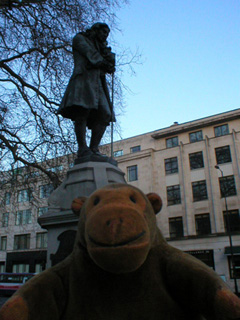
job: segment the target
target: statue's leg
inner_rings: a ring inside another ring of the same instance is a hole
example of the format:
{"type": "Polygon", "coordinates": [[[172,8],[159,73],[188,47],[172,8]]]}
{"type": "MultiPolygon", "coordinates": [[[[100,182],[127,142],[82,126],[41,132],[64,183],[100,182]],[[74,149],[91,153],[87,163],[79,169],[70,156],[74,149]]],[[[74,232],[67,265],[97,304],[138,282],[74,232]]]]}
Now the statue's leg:
{"type": "Polygon", "coordinates": [[[90,145],[90,148],[92,152],[98,155],[101,155],[98,148],[102,138],[106,129],[106,125],[104,125],[97,123],[99,124],[94,124],[92,127],[92,133],[90,145]]]}
{"type": "Polygon", "coordinates": [[[74,123],[75,127],[75,132],[77,140],[78,146],[78,157],[88,156],[92,154],[92,152],[86,143],[86,134],[87,118],[85,117],[77,117],[74,123]]]}

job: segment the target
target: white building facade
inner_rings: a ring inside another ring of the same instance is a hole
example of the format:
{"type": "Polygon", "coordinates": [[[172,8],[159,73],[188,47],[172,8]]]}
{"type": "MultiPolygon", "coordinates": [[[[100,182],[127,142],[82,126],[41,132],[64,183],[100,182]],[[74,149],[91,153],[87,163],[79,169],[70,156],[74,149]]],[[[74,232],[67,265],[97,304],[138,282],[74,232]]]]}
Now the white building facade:
{"type": "MultiPolygon", "coordinates": [[[[159,227],[170,244],[199,258],[215,270],[234,290],[233,268],[228,231],[230,229],[234,254],[235,274],[236,278],[240,278],[240,220],[239,216],[240,200],[240,108],[231,111],[181,124],[175,123],[172,126],[119,141],[114,142],[113,147],[114,155],[120,169],[125,173],[127,183],[136,186],[146,193],[155,192],[159,194],[163,201],[163,207],[157,218],[159,227]]],[[[31,223],[26,224],[29,229],[20,230],[16,223],[16,216],[11,216],[11,200],[6,204],[7,195],[5,190],[5,200],[0,213],[2,217],[0,228],[1,237],[0,248],[0,267],[3,272],[8,264],[7,271],[12,271],[7,261],[7,253],[20,253],[14,239],[15,235],[30,234],[29,238],[30,244],[28,249],[24,251],[36,251],[37,241],[46,241],[37,239],[37,233],[46,233],[37,225],[37,216],[39,208],[33,209],[37,212],[32,214],[31,223]],[[7,241],[11,231],[13,240],[7,241]],[[8,224],[6,221],[8,212],[8,224]]],[[[110,155],[110,145],[102,145],[102,152],[110,155]]],[[[27,222],[27,212],[20,219],[27,222]]],[[[32,264],[32,268],[38,269],[37,262],[32,264]]],[[[26,202],[29,209],[31,208],[30,202],[26,202]]]]}

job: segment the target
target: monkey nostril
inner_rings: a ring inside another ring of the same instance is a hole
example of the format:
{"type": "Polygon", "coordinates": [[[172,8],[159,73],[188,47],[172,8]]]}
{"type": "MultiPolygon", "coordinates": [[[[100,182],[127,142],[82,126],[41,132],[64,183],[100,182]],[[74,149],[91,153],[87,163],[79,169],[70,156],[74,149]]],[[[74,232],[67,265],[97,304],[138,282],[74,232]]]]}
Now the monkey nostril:
{"type": "Polygon", "coordinates": [[[119,219],[120,223],[123,223],[123,219],[121,218],[119,219]]]}
{"type": "Polygon", "coordinates": [[[136,203],[136,198],[133,196],[131,196],[129,197],[132,202],[135,203],[136,203]]]}
{"type": "Polygon", "coordinates": [[[94,200],[93,204],[96,205],[100,202],[100,198],[97,196],[94,200]]]}
{"type": "Polygon", "coordinates": [[[112,223],[111,222],[109,219],[106,223],[107,227],[108,226],[112,223]]]}

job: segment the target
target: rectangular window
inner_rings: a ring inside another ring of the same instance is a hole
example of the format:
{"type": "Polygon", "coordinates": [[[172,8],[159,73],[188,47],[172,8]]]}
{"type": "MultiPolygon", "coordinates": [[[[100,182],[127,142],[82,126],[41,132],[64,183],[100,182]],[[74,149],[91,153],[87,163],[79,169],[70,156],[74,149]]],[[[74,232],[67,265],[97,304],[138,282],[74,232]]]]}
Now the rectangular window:
{"type": "Polygon", "coordinates": [[[48,207],[40,207],[42,208],[38,208],[38,217],[39,217],[48,212],[48,207]]]}
{"type": "Polygon", "coordinates": [[[32,223],[32,216],[31,211],[29,208],[28,210],[24,210],[20,211],[17,212],[15,218],[15,225],[23,225],[32,223]]]}
{"type": "Polygon", "coordinates": [[[202,150],[201,152],[198,152],[189,154],[190,168],[192,170],[202,168],[204,167],[204,163],[202,150]]]}
{"type": "Polygon", "coordinates": [[[0,250],[5,251],[6,251],[7,247],[7,236],[1,236],[0,241],[1,239],[0,246],[0,250]]]}
{"type": "Polygon", "coordinates": [[[20,250],[29,249],[30,247],[30,234],[25,234],[21,235],[15,235],[14,238],[14,250],[20,250]]]}
{"type": "Polygon", "coordinates": [[[10,192],[6,192],[5,195],[5,205],[10,205],[11,195],[11,193],[10,192]]]}
{"type": "Polygon", "coordinates": [[[180,185],[175,185],[173,186],[168,186],[167,189],[167,200],[168,206],[173,205],[180,204],[181,202],[180,185]]]}
{"type": "Polygon", "coordinates": [[[171,137],[173,138],[166,139],[166,147],[169,148],[175,147],[178,146],[178,138],[177,136],[175,137],[171,137]]]}
{"type": "Polygon", "coordinates": [[[131,166],[127,167],[127,172],[128,180],[129,182],[138,180],[138,170],[137,165],[133,165],[135,166],[131,166]]]}
{"type": "Polygon", "coordinates": [[[227,163],[232,161],[231,156],[230,146],[222,146],[224,147],[220,147],[215,149],[216,157],[217,164],[227,163]]]}
{"type": "Polygon", "coordinates": [[[114,151],[113,155],[115,156],[113,157],[118,157],[123,155],[123,150],[116,150],[118,151],[114,151]]]}
{"type": "Polygon", "coordinates": [[[179,238],[184,236],[183,229],[183,224],[182,217],[177,217],[175,218],[169,218],[169,229],[170,237],[171,239],[175,238],[179,238]]]}
{"type": "Polygon", "coordinates": [[[7,227],[8,226],[9,218],[9,213],[3,213],[2,216],[2,227],[7,227]]]}
{"type": "Polygon", "coordinates": [[[48,198],[54,189],[52,184],[48,184],[40,186],[40,196],[41,200],[43,198],[48,198]]]}
{"type": "Polygon", "coordinates": [[[13,264],[13,273],[29,273],[29,264],[25,263],[15,263],[17,264],[13,264]]]}
{"type": "Polygon", "coordinates": [[[137,146],[131,147],[130,149],[130,153],[133,153],[141,151],[141,146],[139,145],[137,146]]]}
{"type": "Polygon", "coordinates": [[[200,215],[195,215],[195,217],[196,231],[197,235],[204,235],[211,234],[211,227],[209,214],[198,214],[200,215]]]}
{"type": "Polygon", "coordinates": [[[176,173],[178,172],[178,161],[177,157],[172,157],[174,158],[169,158],[164,160],[165,162],[165,171],[166,175],[176,173]]]}
{"type": "Polygon", "coordinates": [[[232,256],[230,256],[232,255],[228,256],[228,260],[229,268],[230,278],[232,279],[236,278],[234,279],[240,279],[240,256],[238,255],[234,255],[234,269],[233,266],[232,256]],[[235,270],[235,275],[234,273],[235,270]]]}
{"type": "Polygon", "coordinates": [[[45,232],[43,233],[37,233],[36,236],[36,248],[38,249],[43,248],[47,248],[47,233],[45,232]]]}
{"type": "Polygon", "coordinates": [[[189,134],[189,138],[191,143],[199,141],[202,141],[203,139],[202,131],[201,130],[199,131],[193,132],[189,134]]]}
{"type": "Polygon", "coordinates": [[[0,273],[4,273],[5,271],[5,263],[4,262],[0,262],[0,273]]]}
{"type": "Polygon", "coordinates": [[[207,190],[207,188],[206,181],[204,180],[200,181],[194,182],[192,184],[193,200],[195,203],[195,201],[199,201],[208,199],[207,190]]]}
{"type": "Polygon", "coordinates": [[[215,136],[216,137],[225,135],[229,134],[229,131],[228,124],[223,124],[225,125],[218,126],[214,128],[215,136]]]}
{"type": "Polygon", "coordinates": [[[229,230],[231,232],[233,232],[240,231],[240,220],[239,211],[237,210],[228,210],[228,215],[226,211],[223,212],[224,222],[224,224],[226,232],[229,230]],[[228,223],[229,221],[229,225],[228,223]]]}
{"type": "Polygon", "coordinates": [[[227,177],[223,177],[219,178],[220,187],[221,197],[226,197],[233,196],[237,194],[236,189],[234,176],[225,176],[227,177]]]}
{"type": "Polygon", "coordinates": [[[18,193],[18,203],[28,202],[32,200],[32,191],[29,189],[23,189],[25,190],[20,190],[18,193]]]}

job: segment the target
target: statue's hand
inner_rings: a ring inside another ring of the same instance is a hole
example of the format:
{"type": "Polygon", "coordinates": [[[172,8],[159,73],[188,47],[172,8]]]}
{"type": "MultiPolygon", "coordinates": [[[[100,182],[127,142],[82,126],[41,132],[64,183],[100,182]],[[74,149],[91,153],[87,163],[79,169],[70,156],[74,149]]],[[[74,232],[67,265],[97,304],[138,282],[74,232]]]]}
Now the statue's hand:
{"type": "Polygon", "coordinates": [[[115,72],[115,68],[114,64],[111,63],[104,59],[98,66],[100,69],[106,73],[110,73],[111,74],[115,72]]]}

